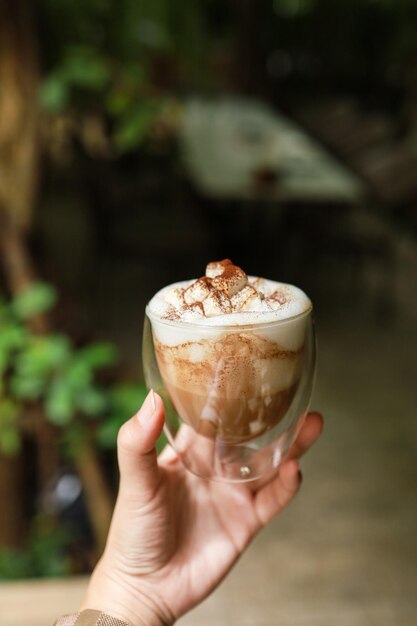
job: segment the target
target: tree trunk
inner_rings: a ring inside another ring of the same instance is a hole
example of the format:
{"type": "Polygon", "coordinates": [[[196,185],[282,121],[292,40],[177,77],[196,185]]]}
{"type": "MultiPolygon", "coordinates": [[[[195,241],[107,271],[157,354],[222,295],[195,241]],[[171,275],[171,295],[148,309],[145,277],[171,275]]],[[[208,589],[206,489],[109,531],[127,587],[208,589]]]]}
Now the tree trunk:
{"type": "MultiPolygon", "coordinates": [[[[37,96],[38,74],[30,8],[31,0],[0,0],[0,244],[5,262],[5,271],[11,290],[16,293],[22,290],[31,282],[32,278],[20,231],[28,226],[33,205],[37,176],[38,152],[37,129],[37,96]]],[[[23,539],[25,524],[22,502],[22,477],[20,456],[12,459],[0,455],[0,495],[3,505],[0,520],[0,546],[16,546],[23,539]]]]}
{"type": "MultiPolygon", "coordinates": [[[[7,284],[12,294],[17,295],[31,286],[36,279],[36,275],[28,250],[24,234],[21,229],[17,226],[12,215],[0,202],[0,252],[2,256],[7,284]]],[[[33,332],[42,334],[46,332],[47,328],[46,316],[40,315],[32,318],[29,323],[30,327],[33,332]]],[[[0,160],[0,168],[2,167],[0,160]]]]}
{"type": "Polygon", "coordinates": [[[75,464],[83,486],[85,499],[96,542],[96,547],[100,556],[104,548],[111,520],[114,503],[111,496],[111,492],[106,482],[96,451],[90,443],[86,442],[83,447],[75,458],[75,464]]]}
{"type": "MultiPolygon", "coordinates": [[[[4,262],[5,276],[11,293],[15,295],[29,287],[35,279],[35,273],[28,249],[25,235],[31,222],[36,195],[39,170],[39,114],[37,105],[39,78],[36,41],[33,19],[31,12],[32,0],[0,0],[0,249],[4,262]]],[[[103,547],[111,515],[112,505],[110,492],[101,472],[101,468],[93,448],[86,448],[78,465],[98,546],[103,547]]],[[[0,544],[14,542],[23,525],[23,519],[18,520],[22,493],[19,482],[18,462],[0,457],[0,496],[4,505],[0,523],[0,544]]],[[[36,431],[39,482],[42,488],[55,473],[58,465],[57,435],[54,429],[39,415],[36,431]]],[[[30,322],[32,331],[40,333],[48,332],[49,323],[45,316],[39,316],[30,322]]]]}
{"type": "Polygon", "coordinates": [[[37,56],[31,11],[32,0],[0,0],[0,210],[6,211],[15,225],[27,229],[31,218],[38,177],[38,158],[39,152],[38,129],[38,114],[37,99],[39,79],[37,56]]]}
{"type": "Polygon", "coordinates": [[[24,515],[24,502],[22,496],[22,456],[8,457],[0,453],[0,500],[2,504],[0,508],[0,548],[15,548],[20,546],[24,537],[26,529],[26,521],[24,515]]]}

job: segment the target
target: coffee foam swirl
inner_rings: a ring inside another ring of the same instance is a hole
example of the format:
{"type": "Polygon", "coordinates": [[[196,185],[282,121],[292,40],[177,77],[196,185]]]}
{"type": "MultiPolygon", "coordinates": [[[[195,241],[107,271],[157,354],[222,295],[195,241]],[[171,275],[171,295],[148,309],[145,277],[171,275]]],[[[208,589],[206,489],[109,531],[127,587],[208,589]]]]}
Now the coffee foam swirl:
{"type": "Polygon", "coordinates": [[[233,264],[228,258],[222,261],[209,263],[206,269],[206,275],[196,280],[184,281],[170,285],[162,289],[153,297],[148,306],[149,312],[162,320],[211,325],[241,325],[257,323],[267,323],[290,318],[311,310],[311,302],[304,292],[294,286],[257,277],[247,276],[241,268],[233,264]]]}

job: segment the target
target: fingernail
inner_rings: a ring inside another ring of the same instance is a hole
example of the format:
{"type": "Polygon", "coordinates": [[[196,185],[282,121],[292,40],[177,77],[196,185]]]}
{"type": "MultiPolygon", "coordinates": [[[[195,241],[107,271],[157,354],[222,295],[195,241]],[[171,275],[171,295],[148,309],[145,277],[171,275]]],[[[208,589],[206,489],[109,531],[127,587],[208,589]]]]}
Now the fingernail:
{"type": "Polygon", "coordinates": [[[137,418],[140,424],[144,425],[148,423],[152,418],[155,412],[156,408],[155,400],[153,390],[150,390],[141,408],[137,414],[137,418]]]}

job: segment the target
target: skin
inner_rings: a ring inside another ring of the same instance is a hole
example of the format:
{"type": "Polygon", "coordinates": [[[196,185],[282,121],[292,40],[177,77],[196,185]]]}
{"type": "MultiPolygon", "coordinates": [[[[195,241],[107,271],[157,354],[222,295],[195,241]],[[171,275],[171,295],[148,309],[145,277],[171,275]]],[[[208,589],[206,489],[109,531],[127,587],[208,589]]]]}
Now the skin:
{"type": "Polygon", "coordinates": [[[295,442],[274,479],[258,488],[244,484],[226,484],[203,480],[188,472],[171,448],[166,448],[158,460],[155,445],[164,425],[164,409],[162,399],[151,391],[137,415],[123,425],[118,436],[118,456],[120,472],[119,493],[105,551],[94,571],[81,609],[97,609],[138,626],[169,626],[209,595],[228,573],[255,535],[290,503],[299,489],[301,482],[299,459],[319,437],[323,426],[322,415],[310,412],[306,417],[295,442]]]}

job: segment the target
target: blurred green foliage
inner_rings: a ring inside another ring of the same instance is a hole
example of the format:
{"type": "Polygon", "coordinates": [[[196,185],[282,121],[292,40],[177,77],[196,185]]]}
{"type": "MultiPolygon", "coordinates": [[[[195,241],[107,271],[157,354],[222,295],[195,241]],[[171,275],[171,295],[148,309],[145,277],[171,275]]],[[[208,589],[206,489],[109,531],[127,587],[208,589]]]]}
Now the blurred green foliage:
{"type": "Polygon", "coordinates": [[[66,576],[71,573],[71,560],[67,553],[72,539],[68,530],[58,526],[50,517],[41,515],[35,519],[26,545],[21,549],[0,549],[0,580],[15,580],[23,578],[51,577],[66,576]]]}
{"type": "MultiPolygon", "coordinates": [[[[30,321],[35,316],[47,313],[57,300],[56,292],[49,284],[36,283],[13,300],[0,299],[0,452],[11,456],[20,451],[28,417],[45,418],[59,429],[63,456],[73,460],[80,452],[87,438],[94,441],[104,450],[115,450],[117,433],[121,425],[138,410],[148,393],[143,383],[113,382],[104,384],[101,379],[101,371],[114,365],[118,358],[117,350],[112,344],[100,342],[76,348],[68,336],[61,333],[37,334],[32,332],[30,321]]],[[[0,580],[69,575],[74,570],[70,555],[75,539],[69,527],[59,524],[55,518],[42,514],[34,518],[26,545],[19,549],[0,549],[0,580]]],[[[166,440],[163,435],[158,443],[158,451],[164,447],[166,440]]]]}
{"type": "Polygon", "coordinates": [[[135,148],[148,138],[155,120],[166,118],[167,104],[172,97],[172,92],[197,85],[202,86],[210,80],[209,73],[202,71],[206,52],[216,38],[208,17],[210,3],[206,0],[178,0],[174,3],[169,0],[147,0],[138,2],[134,0],[40,0],[38,11],[42,63],[45,71],[45,77],[40,95],[43,108],[51,113],[69,112],[81,114],[95,112],[105,117],[111,141],[119,153],[135,148]]]}
{"type": "Polygon", "coordinates": [[[149,145],[147,140],[172,138],[176,134],[181,101],[189,93],[211,94],[236,89],[239,50],[246,48],[248,58],[254,59],[253,67],[246,69],[268,80],[268,59],[272,54],[272,66],[285,54],[284,65],[272,71],[284,72],[285,91],[313,87],[316,93],[327,89],[368,90],[384,84],[395,88],[407,81],[407,66],[413,67],[417,51],[415,32],[417,21],[417,3],[413,0],[268,0],[261,2],[225,2],[220,0],[86,0],[40,0],[36,9],[44,80],[40,96],[44,110],[50,115],[69,114],[79,121],[85,115],[95,115],[100,118],[112,157],[149,145]],[[247,32],[252,17],[257,21],[252,33],[247,32]]]}
{"type": "Polygon", "coordinates": [[[68,337],[60,333],[51,333],[47,335],[39,335],[32,332],[27,322],[32,316],[47,312],[56,300],[55,290],[49,285],[38,283],[10,302],[0,299],[0,450],[7,454],[15,454],[20,448],[25,413],[28,408],[40,405],[47,420],[63,430],[64,440],[70,453],[81,443],[87,427],[91,426],[99,444],[105,448],[114,448],[118,429],[124,421],[137,411],[146,396],[146,390],[143,384],[101,384],[99,373],[102,369],[114,365],[118,356],[117,351],[113,345],[106,343],[95,343],[82,347],[74,347],[68,337]]]}

